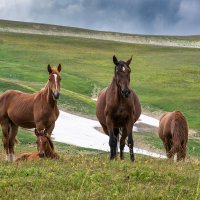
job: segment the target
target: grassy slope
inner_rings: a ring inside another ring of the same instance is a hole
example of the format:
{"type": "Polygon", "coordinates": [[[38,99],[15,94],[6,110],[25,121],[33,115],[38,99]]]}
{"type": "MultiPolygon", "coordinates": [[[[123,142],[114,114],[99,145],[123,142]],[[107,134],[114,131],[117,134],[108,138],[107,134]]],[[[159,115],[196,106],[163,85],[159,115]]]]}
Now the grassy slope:
{"type": "MultiPolygon", "coordinates": [[[[35,91],[43,86],[47,79],[46,67],[48,63],[55,64],[62,63],[62,95],[58,106],[68,110],[91,116],[95,116],[95,103],[89,99],[95,90],[104,87],[110,82],[113,72],[112,55],[116,54],[120,59],[128,59],[133,53],[134,59],[132,66],[132,86],[137,92],[144,108],[152,110],[170,110],[179,109],[184,112],[189,121],[190,127],[200,130],[200,125],[198,119],[200,109],[198,105],[199,101],[200,62],[198,49],[187,49],[128,44],[113,42],[67,37],[45,36],[5,33],[0,33],[0,92],[11,88],[31,92],[35,91]]],[[[0,194],[2,199],[25,199],[33,197],[53,199],[58,198],[85,199],[98,197],[100,199],[111,198],[120,199],[124,198],[153,199],[164,198],[199,199],[199,163],[195,162],[175,164],[170,162],[137,155],[135,164],[129,163],[128,158],[123,162],[119,161],[109,162],[107,154],[85,150],[56,143],[56,148],[63,159],[58,162],[46,160],[24,163],[19,166],[12,165],[2,161],[3,157],[1,152],[0,179],[0,194]]],[[[33,151],[35,138],[20,129],[18,137],[23,144],[17,145],[16,152],[33,151]]],[[[135,137],[140,137],[157,148],[161,145],[158,138],[145,136],[141,135],[135,137]]],[[[199,149],[199,140],[190,140],[189,149],[199,149]]],[[[190,152],[190,155],[200,157],[198,150],[198,154],[190,152]]]]}
{"type": "MultiPolygon", "coordinates": [[[[110,162],[108,159],[108,154],[101,152],[88,150],[56,143],[56,150],[60,153],[61,159],[57,161],[43,159],[39,161],[33,161],[20,163],[19,165],[7,163],[2,160],[2,153],[0,153],[0,199],[89,199],[200,199],[200,162],[180,163],[174,163],[170,161],[160,159],[156,159],[145,156],[136,155],[136,161],[134,164],[129,161],[127,155],[124,161],[117,160],[110,162]]],[[[21,129],[18,137],[23,142],[17,146],[17,153],[22,152],[34,151],[35,147],[34,143],[35,137],[31,134],[21,129]]]]}
{"type": "MultiPolygon", "coordinates": [[[[199,49],[190,49],[166,47],[162,47],[120,43],[105,41],[67,37],[45,36],[4,33],[0,33],[0,61],[1,65],[0,72],[0,77],[11,79],[37,83],[46,82],[46,67],[47,63],[55,64],[62,63],[63,67],[62,74],[62,88],[66,89],[64,93],[70,91],[90,97],[95,87],[100,88],[107,86],[111,81],[113,72],[112,55],[115,54],[122,59],[127,59],[133,54],[132,73],[132,80],[131,84],[139,96],[142,103],[143,107],[154,110],[159,109],[166,111],[176,110],[177,109],[183,111],[189,121],[189,127],[200,130],[199,116],[200,110],[199,104],[200,90],[200,66],[199,49]]],[[[86,109],[86,114],[90,114],[94,115],[94,104],[92,104],[92,109],[86,109]]],[[[61,101],[64,105],[64,102],[61,97],[61,101]]]]}

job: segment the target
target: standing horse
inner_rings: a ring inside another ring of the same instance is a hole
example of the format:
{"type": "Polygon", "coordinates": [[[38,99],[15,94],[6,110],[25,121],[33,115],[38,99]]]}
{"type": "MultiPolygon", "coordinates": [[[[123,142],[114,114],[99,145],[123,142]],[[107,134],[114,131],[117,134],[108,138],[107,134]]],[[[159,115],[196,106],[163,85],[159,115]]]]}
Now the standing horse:
{"type": "Polygon", "coordinates": [[[16,162],[28,160],[44,158],[59,159],[59,155],[54,151],[54,146],[52,141],[51,140],[50,136],[45,132],[41,134],[35,128],[35,133],[37,137],[36,141],[37,147],[38,152],[28,153],[24,153],[19,157],[16,160],[16,162]]]}
{"type": "Polygon", "coordinates": [[[19,126],[25,128],[36,128],[39,133],[46,131],[50,136],[55,126],[55,122],[59,115],[59,111],[57,105],[57,99],[59,98],[60,86],[60,82],[61,78],[60,77],[61,66],[59,63],[58,67],[51,67],[50,65],[46,66],[49,73],[49,79],[45,87],[39,91],[33,94],[29,94],[23,93],[19,91],[13,90],[9,90],[3,93],[0,97],[0,122],[2,129],[2,139],[5,151],[6,151],[6,160],[14,161],[14,146],[15,138],[17,134],[19,126]]]}
{"type": "Polygon", "coordinates": [[[186,147],[188,139],[188,127],[186,119],[183,114],[179,111],[175,111],[173,112],[167,112],[162,115],[160,119],[159,126],[159,131],[158,129],[159,136],[163,142],[166,152],[168,158],[173,158],[176,153],[177,153],[177,161],[184,160],[186,156],[186,147]]]}
{"type": "Polygon", "coordinates": [[[123,152],[125,145],[125,140],[128,135],[128,145],[130,152],[130,159],[134,162],[134,154],[133,149],[134,143],[132,135],[133,124],[137,121],[141,113],[141,106],[138,98],[136,94],[133,90],[129,88],[130,80],[130,76],[131,70],[129,66],[131,62],[132,57],[126,62],[122,61],[118,61],[114,55],[113,57],[113,62],[115,65],[114,77],[110,86],[102,90],[99,95],[96,106],[96,114],[99,121],[102,126],[105,133],[109,135],[110,155],[110,160],[114,159],[117,155],[117,142],[119,134],[119,130],[122,129],[122,135],[120,141],[120,158],[123,159],[123,152]]]}

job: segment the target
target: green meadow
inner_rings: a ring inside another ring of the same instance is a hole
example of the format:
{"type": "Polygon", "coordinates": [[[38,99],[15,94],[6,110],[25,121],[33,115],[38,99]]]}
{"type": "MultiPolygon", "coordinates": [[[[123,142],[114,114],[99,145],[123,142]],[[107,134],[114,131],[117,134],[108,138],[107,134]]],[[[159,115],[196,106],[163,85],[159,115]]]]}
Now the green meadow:
{"type": "MultiPolygon", "coordinates": [[[[144,109],[152,111],[160,110],[164,111],[181,110],[188,119],[190,128],[195,129],[199,132],[200,128],[199,116],[200,112],[199,100],[200,94],[200,57],[199,59],[200,49],[195,49],[168,47],[152,46],[129,44],[115,42],[81,38],[48,36],[10,33],[6,33],[0,32],[0,78],[5,79],[0,81],[4,82],[5,80],[13,82],[18,81],[22,84],[28,82],[31,84],[33,89],[37,90],[44,85],[47,80],[47,74],[46,67],[48,63],[55,65],[62,64],[62,83],[63,95],[60,103],[65,106],[67,95],[71,98],[75,98],[80,95],[84,95],[82,101],[87,105],[83,105],[83,113],[94,115],[95,109],[89,110],[90,104],[94,108],[94,103],[86,99],[91,97],[95,89],[101,89],[109,84],[112,79],[114,67],[112,61],[113,53],[120,59],[127,60],[133,54],[131,81],[131,85],[137,93],[144,109]]],[[[0,90],[4,92],[4,87],[2,82],[0,90]]],[[[81,112],[81,108],[77,110],[81,112]]]]}
{"type": "MultiPolygon", "coordinates": [[[[92,118],[95,118],[95,103],[90,97],[96,97],[99,91],[110,83],[113,77],[114,67],[111,56],[115,55],[122,60],[127,60],[133,55],[131,79],[131,86],[139,96],[144,112],[160,114],[165,111],[181,110],[187,118],[192,133],[189,138],[188,147],[188,161],[184,163],[176,163],[166,160],[151,158],[147,156],[136,155],[136,161],[133,165],[129,160],[128,154],[124,161],[117,160],[112,162],[108,161],[108,153],[75,147],[58,143],[55,143],[56,149],[61,156],[60,161],[45,160],[26,162],[17,165],[4,162],[3,149],[1,144],[0,163],[0,199],[124,199],[200,199],[200,172],[199,168],[200,150],[200,55],[200,49],[170,47],[122,43],[118,42],[74,37],[40,35],[16,33],[0,32],[0,93],[8,89],[15,89],[30,93],[37,91],[45,85],[48,79],[47,64],[55,65],[62,64],[61,98],[58,102],[59,108],[63,110],[92,118]]],[[[16,154],[36,150],[35,141],[35,136],[25,130],[20,129],[18,135],[20,142],[16,147],[16,154]]],[[[161,141],[156,134],[135,133],[135,142],[140,141],[141,145],[157,151],[164,151],[161,141]]],[[[184,37],[188,42],[198,40],[197,37],[184,37]]],[[[17,28],[22,27],[18,23],[17,28]]]]}
{"type": "MultiPolygon", "coordinates": [[[[61,158],[58,160],[52,160],[44,159],[37,161],[24,162],[17,164],[12,164],[5,162],[0,156],[0,199],[10,200],[11,199],[73,199],[98,199],[102,200],[107,199],[115,199],[119,200],[124,199],[185,199],[198,200],[200,197],[200,162],[196,161],[175,163],[169,160],[153,158],[146,156],[136,155],[136,160],[134,164],[129,161],[129,156],[127,153],[124,162],[118,159],[111,162],[108,159],[108,153],[76,147],[59,143],[55,143],[56,149],[61,158]]],[[[36,150],[35,137],[30,133],[21,129],[18,136],[21,142],[16,148],[16,153],[25,152],[32,152],[36,150]]]]}

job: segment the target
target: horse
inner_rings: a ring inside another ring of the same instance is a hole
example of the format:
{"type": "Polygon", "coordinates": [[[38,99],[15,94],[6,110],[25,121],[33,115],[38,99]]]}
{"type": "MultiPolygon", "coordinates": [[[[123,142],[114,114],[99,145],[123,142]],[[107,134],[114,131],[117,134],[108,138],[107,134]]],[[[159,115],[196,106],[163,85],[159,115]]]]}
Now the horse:
{"type": "Polygon", "coordinates": [[[15,139],[18,131],[18,127],[29,128],[36,128],[38,132],[42,133],[46,131],[50,136],[54,128],[55,122],[59,115],[59,111],[57,105],[57,101],[60,95],[60,84],[61,78],[60,74],[61,70],[61,63],[56,67],[51,67],[49,63],[47,67],[48,75],[48,81],[44,88],[39,91],[35,93],[31,94],[24,93],[16,90],[8,90],[3,93],[0,97],[0,122],[2,130],[2,139],[4,148],[6,152],[6,161],[15,161],[14,149],[15,139]]]}
{"type": "Polygon", "coordinates": [[[33,160],[34,159],[39,160],[37,159],[44,158],[59,159],[59,155],[54,151],[54,146],[49,134],[47,132],[41,133],[36,130],[38,129],[35,129],[35,133],[37,138],[36,140],[37,148],[38,152],[28,153],[24,153],[19,157],[16,160],[17,163],[21,161],[33,160]]]}
{"type": "Polygon", "coordinates": [[[188,138],[188,125],[186,119],[183,114],[179,111],[176,111],[172,112],[167,112],[162,115],[159,122],[159,126],[158,133],[164,145],[166,152],[168,158],[174,158],[174,155],[177,154],[177,161],[184,160],[185,160],[186,154],[186,149],[188,138]]]}
{"type": "Polygon", "coordinates": [[[96,115],[105,133],[109,136],[110,156],[110,160],[116,159],[117,155],[117,144],[119,136],[119,132],[122,131],[120,142],[120,158],[124,160],[123,150],[124,152],[125,142],[126,138],[128,137],[128,145],[130,153],[130,157],[131,161],[135,160],[133,149],[134,143],[132,133],[133,126],[135,122],[139,119],[141,112],[141,107],[138,96],[136,94],[129,86],[130,84],[130,75],[131,71],[130,64],[132,60],[132,56],[128,61],[119,61],[114,54],[113,58],[113,62],[115,66],[114,75],[113,79],[109,87],[103,89],[99,94],[98,99],[96,105],[96,115]]]}

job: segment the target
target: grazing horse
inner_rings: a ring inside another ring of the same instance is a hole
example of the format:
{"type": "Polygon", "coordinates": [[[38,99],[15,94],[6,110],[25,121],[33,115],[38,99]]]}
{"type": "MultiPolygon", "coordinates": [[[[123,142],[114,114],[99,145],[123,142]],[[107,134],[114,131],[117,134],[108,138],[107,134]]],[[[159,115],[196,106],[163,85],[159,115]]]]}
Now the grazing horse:
{"type": "Polygon", "coordinates": [[[16,162],[28,160],[44,158],[59,159],[59,155],[54,151],[54,146],[52,141],[51,140],[50,135],[47,135],[49,134],[45,132],[43,133],[42,134],[37,131],[37,129],[35,129],[35,133],[37,137],[36,144],[37,144],[37,148],[38,152],[28,153],[23,153],[20,157],[16,159],[16,162]]]}
{"type": "Polygon", "coordinates": [[[158,129],[159,136],[163,142],[166,152],[168,158],[173,158],[176,153],[177,153],[177,161],[184,160],[186,156],[186,147],[188,139],[188,127],[186,119],[183,114],[179,111],[175,111],[173,112],[167,112],[162,115],[160,119],[159,126],[159,131],[158,129]]]}
{"type": "Polygon", "coordinates": [[[60,76],[61,66],[59,63],[58,67],[51,67],[50,65],[46,66],[49,73],[49,77],[46,86],[39,91],[33,94],[29,94],[14,90],[9,90],[0,95],[0,122],[2,129],[2,139],[5,151],[6,151],[6,160],[14,161],[14,148],[15,138],[17,134],[19,126],[25,128],[36,128],[38,132],[43,133],[45,130],[50,136],[54,128],[55,122],[59,115],[59,111],[57,105],[57,99],[59,98],[60,86],[60,76]]]}
{"type": "Polygon", "coordinates": [[[111,160],[117,157],[117,144],[120,128],[122,131],[120,142],[120,158],[123,159],[123,152],[125,145],[125,140],[128,135],[128,145],[130,152],[130,159],[134,162],[134,154],[133,149],[134,143],[132,135],[133,124],[137,121],[141,113],[141,106],[138,98],[135,92],[129,87],[130,81],[130,76],[131,70],[129,65],[131,64],[132,56],[127,62],[122,61],[118,61],[114,55],[113,58],[113,62],[115,65],[114,76],[112,82],[110,86],[102,90],[99,95],[96,106],[96,114],[99,121],[105,133],[109,135],[110,155],[111,160]]]}

